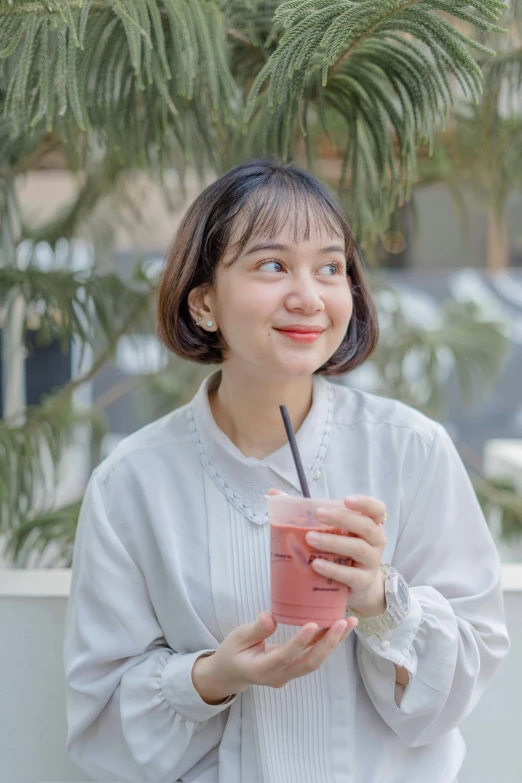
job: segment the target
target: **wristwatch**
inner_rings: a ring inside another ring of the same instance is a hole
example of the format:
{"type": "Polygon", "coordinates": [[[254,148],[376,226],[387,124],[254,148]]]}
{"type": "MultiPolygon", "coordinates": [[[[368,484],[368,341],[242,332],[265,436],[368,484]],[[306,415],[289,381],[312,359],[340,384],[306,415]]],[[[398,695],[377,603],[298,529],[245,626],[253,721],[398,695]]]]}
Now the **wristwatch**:
{"type": "Polygon", "coordinates": [[[385,586],[385,591],[387,610],[378,616],[364,617],[348,606],[346,608],[346,616],[355,616],[359,619],[358,627],[362,632],[377,636],[382,641],[382,634],[397,627],[408,614],[410,605],[408,585],[404,578],[395,568],[388,564],[380,564],[380,570],[386,575],[385,586]]]}

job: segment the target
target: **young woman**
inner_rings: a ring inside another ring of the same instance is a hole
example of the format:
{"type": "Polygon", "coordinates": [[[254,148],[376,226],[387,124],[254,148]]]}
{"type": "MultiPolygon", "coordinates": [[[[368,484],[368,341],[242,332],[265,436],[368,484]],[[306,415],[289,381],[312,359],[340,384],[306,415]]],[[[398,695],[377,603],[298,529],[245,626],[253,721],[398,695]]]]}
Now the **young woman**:
{"type": "Polygon", "coordinates": [[[126,438],[94,472],[85,493],[75,545],[64,654],[68,719],[68,754],[95,779],[197,783],[445,783],[455,781],[466,750],[457,726],[472,711],[508,649],[497,553],[466,472],[444,427],[401,403],[350,389],[326,379],[350,372],[368,358],[377,340],[376,316],[354,237],[338,201],[306,171],[275,161],[254,160],[232,170],[205,189],[186,212],[170,251],[158,295],[159,334],[168,348],[189,360],[222,366],[205,379],[192,401],[126,438]],[[268,491],[301,494],[279,407],[288,407],[313,497],[344,499],[344,507],[325,520],[354,535],[323,534],[308,542],[320,552],[352,557],[352,565],[338,565],[316,558],[311,568],[350,587],[347,616],[325,632],[312,623],[301,627],[276,624],[270,613],[268,491]]]}

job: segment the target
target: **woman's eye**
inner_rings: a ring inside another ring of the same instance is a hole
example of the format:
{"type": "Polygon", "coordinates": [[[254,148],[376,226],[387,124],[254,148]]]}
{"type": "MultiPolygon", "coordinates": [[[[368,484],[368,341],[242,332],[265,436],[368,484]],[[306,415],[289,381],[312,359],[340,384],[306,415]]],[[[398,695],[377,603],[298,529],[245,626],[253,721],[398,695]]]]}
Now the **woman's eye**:
{"type": "Polygon", "coordinates": [[[340,268],[341,268],[340,264],[336,262],[332,262],[322,267],[322,269],[326,268],[330,269],[329,275],[334,275],[340,272],[340,268]]]}
{"type": "MultiPolygon", "coordinates": [[[[268,265],[268,264],[272,264],[282,268],[282,265],[279,261],[275,260],[269,260],[271,261],[266,261],[261,264],[259,268],[262,268],[268,265]]],[[[275,271],[280,271],[276,269],[275,271]]]]}

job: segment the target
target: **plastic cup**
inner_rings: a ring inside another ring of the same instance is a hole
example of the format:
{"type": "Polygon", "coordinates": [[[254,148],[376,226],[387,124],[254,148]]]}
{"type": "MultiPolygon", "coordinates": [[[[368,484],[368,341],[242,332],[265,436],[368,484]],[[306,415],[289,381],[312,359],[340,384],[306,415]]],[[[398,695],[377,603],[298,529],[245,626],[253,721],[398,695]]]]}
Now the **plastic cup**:
{"type": "Polygon", "coordinates": [[[348,566],[352,559],[331,553],[323,553],[309,545],[305,539],[307,532],[314,530],[351,535],[317,519],[316,514],[317,509],[323,507],[345,508],[342,500],[308,498],[283,495],[267,495],[270,526],[271,588],[271,612],[277,622],[293,625],[304,625],[312,621],[325,628],[330,627],[336,620],[345,618],[348,595],[348,587],[315,572],[310,563],[317,557],[348,566]]]}

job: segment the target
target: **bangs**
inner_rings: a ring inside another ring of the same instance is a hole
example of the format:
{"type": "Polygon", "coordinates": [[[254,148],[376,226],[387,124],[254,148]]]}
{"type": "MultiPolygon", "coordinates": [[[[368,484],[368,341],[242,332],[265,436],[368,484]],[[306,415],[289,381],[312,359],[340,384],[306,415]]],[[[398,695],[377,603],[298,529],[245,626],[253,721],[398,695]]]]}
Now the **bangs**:
{"type": "Polygon", "coordinates": [[[264,184],[246,196],[239,208],[230,217],[228,227],[228,236],[225,244],[232,252],[232,258],[224,265],[228,267],[235,263],[248,244],[255,239],[274,239],[285,227],[290,230],[292,240],[295,244],[309,240],[310,236],[324,229],[331,238],[343,236],[345,240],[345,252],[348,258],[352,253],[351,240],[352,236],[348,222],[342,212],[317,188],[311,187],[307,180],[274,176],[269,183],[264,184]]]}

